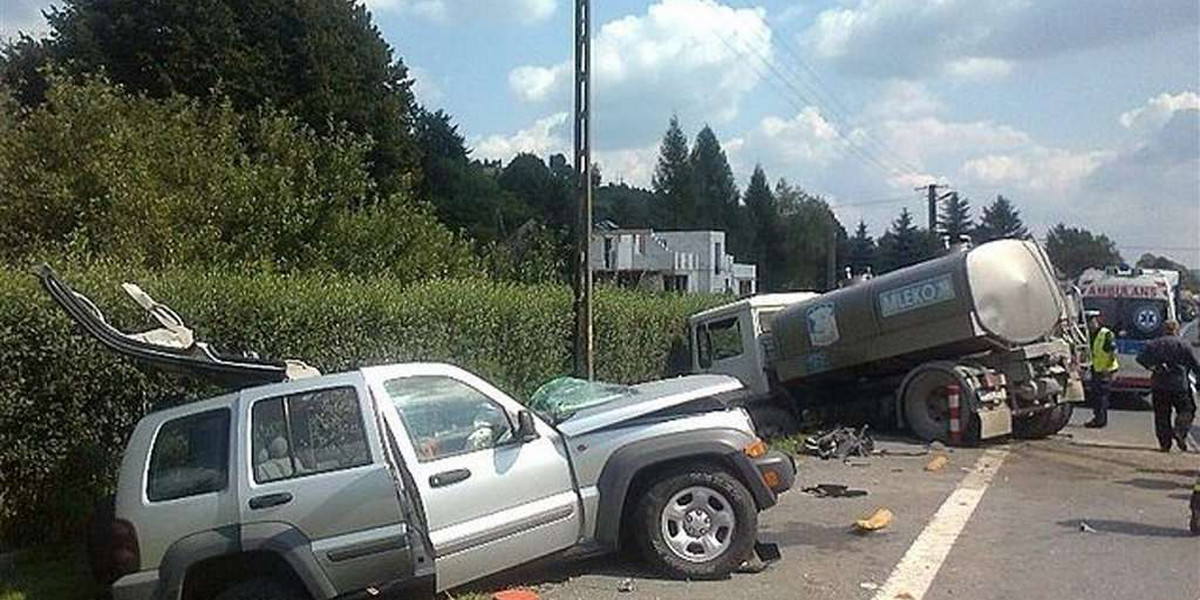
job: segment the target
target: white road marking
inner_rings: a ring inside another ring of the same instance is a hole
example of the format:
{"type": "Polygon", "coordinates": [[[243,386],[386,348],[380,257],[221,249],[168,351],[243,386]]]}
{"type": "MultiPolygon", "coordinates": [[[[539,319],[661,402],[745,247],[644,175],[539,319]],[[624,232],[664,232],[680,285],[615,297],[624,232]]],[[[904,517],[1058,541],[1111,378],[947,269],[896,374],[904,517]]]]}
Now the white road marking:
{"type": "Polygon", "coordinates": [[[894,600],[898,597],[916,600],[921,600],[928,590],[958,537],[964,528],[1008,453],[1007,449],[998,448],[985,451],[974,467],[963,479],[952,494],[946,499],[932,519],[907,551],[890,575],[887,581],[874,596],[874,600],[894,600]]]}

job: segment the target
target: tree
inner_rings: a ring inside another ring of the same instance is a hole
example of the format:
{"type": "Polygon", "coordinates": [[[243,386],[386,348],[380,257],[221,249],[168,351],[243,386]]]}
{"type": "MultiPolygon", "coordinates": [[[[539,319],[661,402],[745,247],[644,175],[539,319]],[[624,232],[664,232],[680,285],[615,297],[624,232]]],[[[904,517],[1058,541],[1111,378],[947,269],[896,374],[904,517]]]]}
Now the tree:
{"type": "Polygon", "coordinates": [[[881,272],[887,272],[915,264],[937,256],[941,247],[940,240],[927,230],[920,229],[915,226],[910,212],[905,207],[892,225],[891,229],[880,238],[878,244],[878,259],[881,272]]]}
{"type": "Polygon", "coordinates": [[[780,213],[773,194],[761,165],[756,165],[745,194],[745,209],[749,235],[746,258],[758,266],[758,277],[760,288],[769,291],[779,291],[785,274],[781,268],[783,260],[782,239],[783,234],[780,213]]]}
{"type": "Polygon", "coordinates": [[[179,95],[158,99],[128,94],[98,78],[85,75],[79,84],[52,75],[44,104],[11,119],[12,103],[0,103],[0,241],[0,259],[22,263],[44,255],[118,260],[129,267],[167,268],[182,265],[293,271],[315,268],[365,275],[388,273],[407,282],[428,277],[465,276],[478,272],[470,246],[436,220],[427,205],[402,192],[382,196],[368,174],[369,143],[343,128],[321,135],[278,108],[266,108],[250,113],[236,113],[228,102],[206,103],[179,95]]]}
{"type": "Polygon", "coordinates": [[[995,201],[984,208],[980,222],[975,231],[975,243],[984,243],[999,239],[1027,239],[1031,236],[1022,221],[1019,212],[1008,199],[999,194],[995,201]]]}
{"type": "Polygon", "coordinates": [[[20,105],[28,107],[37,105],[44,101],[48,85],[46,78],[39,70],[48,64],[49,52],[45,43],[22,33],[18,39],[0,45],[0,87],[9,90],[20,105]]]}
{"type": "Polygon", "coordinates": [[[659,157],[652,179],[652,188],[656,197],[651,216],[653,228],[670,229],[690,226],[696,219],[695,201],[693,177],[689,155],[687,139],[681,128],[677,117],[672,116],[660,147],[659,157]]]}
{"type": "Polygon", "coordinates": [[[595,189],[595,216],[597,220],[610,220],[623,228],[650,228],[650,217],[649,212],[655,201],[653,193],[644,189],[630,186],[624,183],[616,184],[610,183],[595,189]]]}
{"type": "Polygon", "coordinates": [[[970,236],[973,232],[973,225],[969,200],[965,197],[961,197],[957,192],[953,192],[945,202],[943,210],[939,216],[939,223],[942,233],[949,239],[950,243],[958,243],[962,236],[970,236]]]}
{"type": "Polygon", "coordinates": [[[855,274],[860,274],[869,271],[873,272],[877,271],[877,250],[875,240],[869,235],[867,226],[864,221],[860,220],[854,236],[850,238],[850,249],[846,262],[855,274]]]}
{"type": "Polygon", "coordinates": [[[809,194],[799,187],[788,183],[785,179],[780,179],[776,186],[774,194],[781,225],[780,248],[778,255],[771,259],[774,281],[778,290],[815,290],[835,288],[840,275],[835,265],[833,280],[829,278],[829,260],[831,251],[844,264],[849,249],[846,233],[824,199],[809,194]]]}
{"type": "Polygon", "coordinates": [[[1046,250],[1052,262],[1062,273],[1065,277],[1073,279],[1077,277],[1087,268],[1100,268],[1120,265],[1123,260],[1113,241],[1103,234],[1094,235],[1088,230],[1059,223],[1048,232],[1046,250]]]}
{"type": "Polygon", "coordinates": [[[150,2],[143,0],[67,0],[49,11],[51,55],[60,63],[82,72],[101,73],[130,90],[161,99],[176,93],[198,98],[227,97],[238,111],[245,112],[269,104],[288,110],[322,135],[346,124],[351,132],[371,135],[370,160],[373,177],[388,193],[419,179],[419,149],[413,136],[416,106],[407,69],[372,23],[365,4],[356,0],[295,1],[291,0],[177,0],[150,2]]]}
{"type": "Polygon", "coordinates": [[[740,250],[743,243],[742,232],[736,230],[739,195],[735,181],[725,153],[712,129],[707,125],[697,134],[690,157],[690,166],[693,177],[695,194],[696,218],[691,227],[726,231],[730,252],[740,250]]]}

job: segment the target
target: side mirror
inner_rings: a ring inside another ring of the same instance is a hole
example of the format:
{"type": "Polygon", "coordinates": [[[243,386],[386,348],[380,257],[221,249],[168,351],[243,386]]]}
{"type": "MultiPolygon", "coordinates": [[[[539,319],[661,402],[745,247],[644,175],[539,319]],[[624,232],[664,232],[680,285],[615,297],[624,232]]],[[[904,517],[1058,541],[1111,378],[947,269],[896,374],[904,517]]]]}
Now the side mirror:
{"type": "Polygon", "coordinates": [[[536,428],[533,414],[528,410],[521,410],[518,414],[518,428],[515,436],[516,440],[522,443],[533,441],[539,437],[536,428]]]}

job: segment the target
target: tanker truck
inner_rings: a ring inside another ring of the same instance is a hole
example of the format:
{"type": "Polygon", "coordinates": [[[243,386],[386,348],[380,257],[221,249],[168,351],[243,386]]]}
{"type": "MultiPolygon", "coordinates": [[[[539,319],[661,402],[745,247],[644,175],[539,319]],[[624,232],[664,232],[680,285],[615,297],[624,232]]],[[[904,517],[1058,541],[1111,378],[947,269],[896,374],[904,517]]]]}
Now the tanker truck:
{"type": "Polygon", "coordinates": [[[1071,419],[1072,404],[1083,400],[1081,374],[1087,365],[1087,342],[1077,291],[1061,287],[1046,253],[1033,241],[1004,240],[953,250],[943,256],[822,294],[805,292],[753,296],[695,314],[688,320],[690,371],[737,376],[750,392],[744,401],[762,436],[789,434],[805,411],[832,413],[845,424],[847,415],[909,429],[922,440],[966,444],[1010,434],[1030,439],[1056,434],[1071,419]],[[959,405],[953,426],[951,403],[959,405]]]}

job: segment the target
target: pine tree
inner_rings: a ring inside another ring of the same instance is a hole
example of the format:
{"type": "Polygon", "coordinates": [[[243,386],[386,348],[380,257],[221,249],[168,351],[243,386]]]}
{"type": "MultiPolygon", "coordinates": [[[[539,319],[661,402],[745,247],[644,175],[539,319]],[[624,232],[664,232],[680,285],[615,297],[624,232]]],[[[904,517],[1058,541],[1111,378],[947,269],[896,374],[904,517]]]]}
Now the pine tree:
{"type": "Polygon", "coordinates": [[[972,235],[974,227],[971,215],[970,201],[965,197],[961,197],[957,192],[953,192],[946,201],[943,210],[939,216],[939,225],[942,233],[948,239],[951,244],[958,243],[962,237],[972,235]]]}
{"type": "Polygon", "coordinates": [[[721,230],[727,232],[730,251],[740,250],[741,240],[737,238],[740,232],[734,231],[739,198],[735,181],[725,153],[712,129],[706,125],[696,136],[690,157],[690,163],[695,193],[696,221],[690,225],[695,228],[721,230]]]}
{"type": "Polygon", "coordinates": [[[652,188],[656,196],[654,208],[651,214],[652,226],[659,229],[674,229],[687,227],[694,223],[696,218],[693,176],[689,157],[688,142],[676,116],[672,116],[660,147],[659,157],[652,179],[652,188]]]}
{"type": "Polygon", "coordinates": [[[864,221],[860,220],[854,236],[850,238],[850,250],[846,262],[855,274],[860,274],[869,270],[873,272],[877,271],[877,250],[875,240],[869,235],[867,226],[864,221]]]}
{"type": "Polygon", "coordinates": [[[778,291],[781,286],[783,254],[781,246],[783,233],[780,212],[776,201],[761,165],[756,165],[745,195],[745,211],[750,235],[747,259],[757,264],[760,289],[768,291],[778,291]]]}
{"type": "Polygon", "coordinates": [[[998,195],[995,201],[983,209],[982,217],[976,231],[976,243],[983,243],[999,239],[1028,239],[1031,235],[1020,218],[1020,214],[1009,200],[1002,195],[998,195]]]}
{"type": "Polygon", "coordinates": [[[886,272],[912,265],[934,257],[940,252],[940,241],[936,235],[915,226],[911,213],[905,208],[892,224],[892,228],[879,239],[878,246],[880,272],[886,272]]]}

